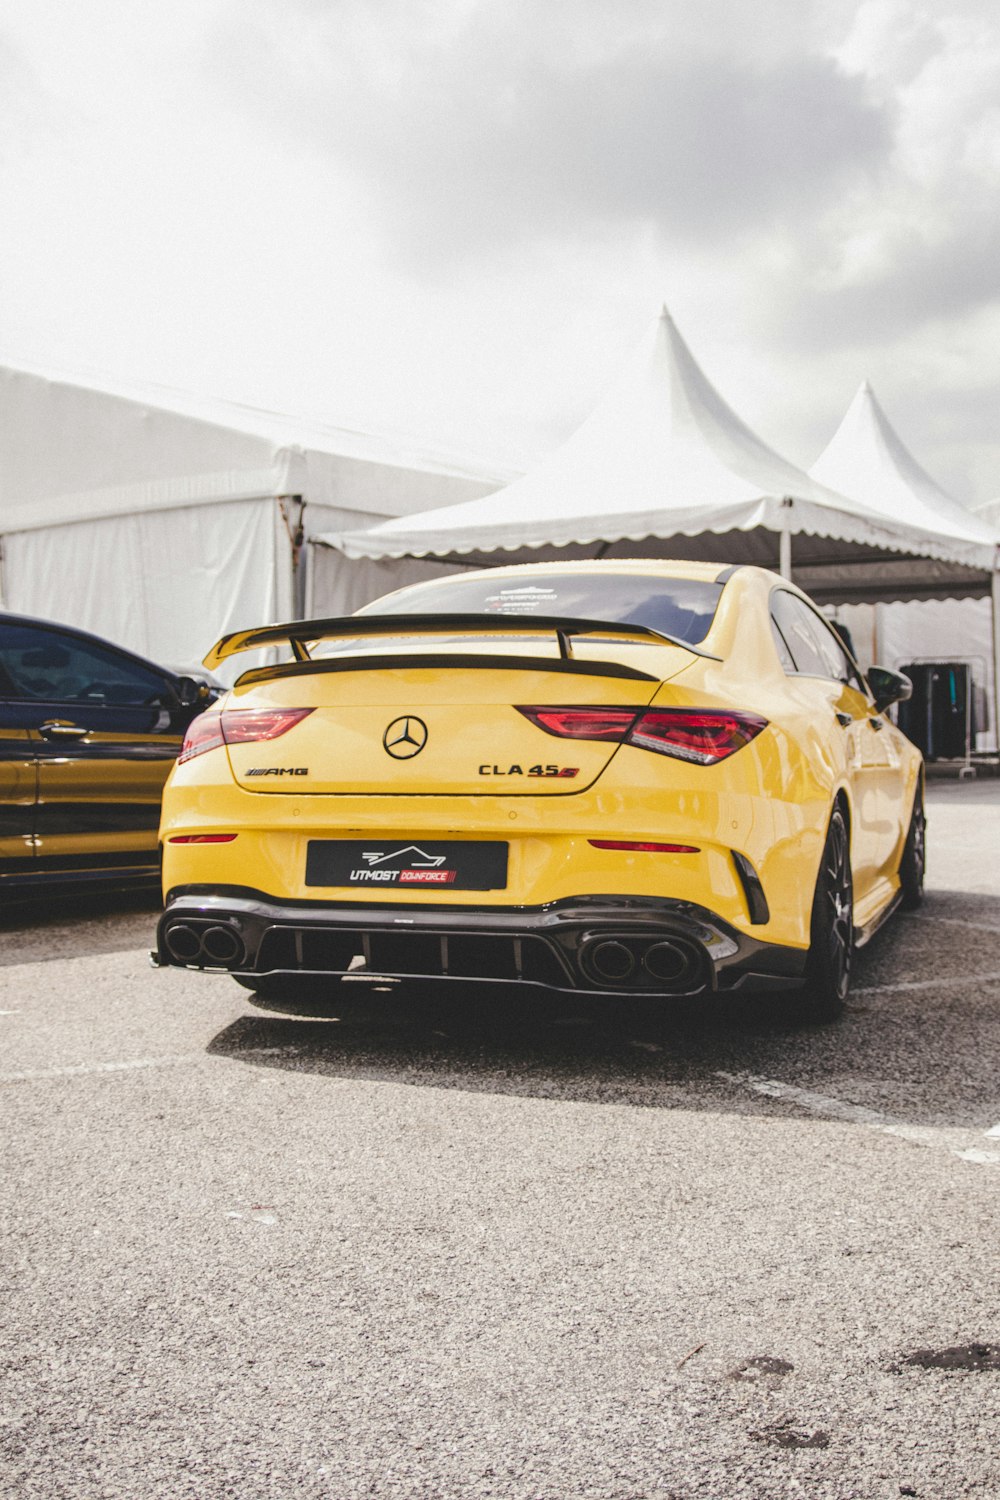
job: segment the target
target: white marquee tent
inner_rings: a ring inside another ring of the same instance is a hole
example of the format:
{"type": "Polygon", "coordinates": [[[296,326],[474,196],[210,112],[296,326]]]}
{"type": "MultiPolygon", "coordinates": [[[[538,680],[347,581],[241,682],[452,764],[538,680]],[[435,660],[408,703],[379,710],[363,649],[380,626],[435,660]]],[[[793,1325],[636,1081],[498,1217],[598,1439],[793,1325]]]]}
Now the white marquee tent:
{"type": "Polygon", "coordinates": [[[222,632],[303,613],[346,614],[384,591],[440,570],[440,565],[402,561],[347,565],[343,557],[302,547],[314,531],[356,526],[490,493],[509,476],[438,454],[267,412],[161,390],[100,389],[30,369],[0,367],[0,598],[5,609],[79,625],[166,663],[192,667],[222,632]],[[303,576],[305,557],[316,565],[303,576]]]}
{"type": "MultiPolygon", "coordinates": [[[[919,464],[893,428],[867,380],[860,387],[831,442],[809,472],[816,479],[864,503],[889,521],[902,521],[931,534],[953,535],[957,542],[988,546],[996,542],[1000,527],[983,514],[972,513],[944,491],[919,464]]],[[[989,585],[944,591],[935,599],[849,608],[838,613],[851,632],[866,665],[875,660],[896,668],[923,660],[965,663],[992,706],[989,725],[980,725],[986,747],[996,748],[996,674],[1000,656],[999,611],[997,589],[1000,574],[994,569],[989,585]]]]}
{"type": "Polygon", "coordinates": [[[1000,534],[1000,497],[986,502],[982,502],[972,507],[972,511],[981,521],[985,521],[995,533],[1000,534]]]}
{"type": "Polygon", "coordinates": [[[996,549],[987,535],[959,535],[953,528],[931,529],[870,509],[865,500],[845,496],[795,467],[756,437],[708,383],[665,309],[614,387],[579,430],[539,466],[492,497],[396,518],[369,529],[321,533],[316,540],[357,558],[437,557],[476,563],[578,556],[688,556],[778,564],[820,600],[932,597],[938,594],[987,592],[996,549]]]}

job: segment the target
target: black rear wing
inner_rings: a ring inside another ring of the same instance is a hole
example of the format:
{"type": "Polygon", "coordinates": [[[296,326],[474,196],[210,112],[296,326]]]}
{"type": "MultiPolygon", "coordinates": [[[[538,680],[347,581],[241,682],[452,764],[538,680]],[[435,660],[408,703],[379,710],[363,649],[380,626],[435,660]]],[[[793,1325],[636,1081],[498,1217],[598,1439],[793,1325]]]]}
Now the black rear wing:
{"type": "MultiPolygon", "coordinates": [[[[344,658],[311,659],[309,645],[320,640],[390,637],[467,636],[498,637],[551,635],[558,648],[558,658],[531,658],[532,664],[550,670],[562,664],[571,671],[599,665],[592,662],[573,661],[572,640],[587,637],[620,643],[679,647],[695,655],[710,655],[696,646],[640,624],[536,615],[512,616],[477,613],[457,614],[355,616],[290,622],[231,633],[221,638],[204,659],[204,665],[212,670],[234,654],[288,644],[294,659],[286,668],[312,665],[314,670],[346,668],[348,664],[344,658]]],[[[524,665],[528,659],[489,655],[490,654],[432,655],[436,665],[447,666],[524,665]]],[[[621,666],[620,674],[656,680],[655,676],[621,666]]],[[[370,655],[357,665],[371,665],[370,655]]],[[[277,668],[259,669],[271,675],[277,668]]],[[[408,653],[407,664],[417,665],[408,653]]]]}

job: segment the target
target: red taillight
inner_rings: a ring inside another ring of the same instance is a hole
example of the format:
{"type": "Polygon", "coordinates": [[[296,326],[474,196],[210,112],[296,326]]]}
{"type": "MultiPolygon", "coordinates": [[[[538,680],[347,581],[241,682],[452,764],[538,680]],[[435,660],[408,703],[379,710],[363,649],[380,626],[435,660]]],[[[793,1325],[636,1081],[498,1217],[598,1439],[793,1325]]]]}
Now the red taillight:
{"type": "Polygon", "coordinates": [[[697,847],[680,844],[591,839],[587,842],[595,848],[607,850],[637,852],[688,853],[695,853],[700,852],[697,847]]]}
{"type": "Polygon", "coordinates": [[[739,711],[705,711],[679,708],[675,709],[534,708],[522,707],[518,710],[539,727],[555,736],[620,742],[702,765],[713,764],[727,757],[749,742],[767,726],[767,720],[756,714],[739,711]]]}
{"type": "Polygon", "coordinates": [[[518,710],[547,733],[560,737],[621,741],[635,720],[639,710],[630,709],[576,708],[522,708],[518,710]]]}
{"type": "Polygon", "coordinates": [[[226,710],[220,713],[206,713],[193,720],[186,734],[178,762],[182,763],[196,756],[223,745],[272,740],[282,735],[315,710],[309,707],[284,709],[226,710]]]}
{"type": "Polygon", "coordinates": [[[628,743],[643,748],[704,765],[720,762],[748,743],[767,726],[767,720],[758,715],[741,712],[700,712],[684,710],[654,710],[643,713],[628,736],[628,743]]]}
{"type": "Polygon", "coordinates": [[[221,714],[216,712],[201,714],[192,721],[187,730],[178,759],[179,764],[215,748],[221,747],[225,743],[221,728],[221,714]]]}
{"type": "Polygon", "coordinates": [[[167,842],[174,844],[220,844],[232,842],[238,837],[236,833],[219,833],[217,834],[177,835],[168,837],[167,842]]]}
{"type": "Polygon", "coordinates": [[[221,715],[223,736],[227,745],[272,740],[282,735],[315,710],[309,707],[303,708],[257,710],[224,710],[221,715]]]}

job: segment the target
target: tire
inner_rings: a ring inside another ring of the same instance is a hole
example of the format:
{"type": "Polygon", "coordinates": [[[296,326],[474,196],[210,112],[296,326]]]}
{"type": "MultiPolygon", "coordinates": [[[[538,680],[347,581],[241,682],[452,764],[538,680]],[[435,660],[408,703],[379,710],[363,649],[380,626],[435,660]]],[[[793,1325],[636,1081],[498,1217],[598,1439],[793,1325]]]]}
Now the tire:
{"type": "Polygon", "coordinates": [[[810,930],[811,940],[806,969],[805,1008],[810,1019],[825,1022],[836,1020],[842,1015],[849,990],[853,963],[853,885],[851,872],[849,833],[842,809],[835,806],[829,824],[813,901],[810,930]]]}
{"type": "Polygon", "coordinates": [[[909,827],[898,871],[902,896],[901,904],[904,910],[914,910],[922,904],[924,890],[926,821],[922,785],[917,788],[909,827]]]}

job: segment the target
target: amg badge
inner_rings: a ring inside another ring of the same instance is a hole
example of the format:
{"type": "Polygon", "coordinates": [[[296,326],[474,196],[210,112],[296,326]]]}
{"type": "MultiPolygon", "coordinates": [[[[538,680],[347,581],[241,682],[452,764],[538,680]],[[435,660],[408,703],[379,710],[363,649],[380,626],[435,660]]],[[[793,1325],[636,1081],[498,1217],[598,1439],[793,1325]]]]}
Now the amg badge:
{"type": "Polygon", "coordinates": [[[308,768],[298,767],[264,767],[260,768],[251,768],[246,771],[246,776],[304,776],[309,774],[308,768]]]}

